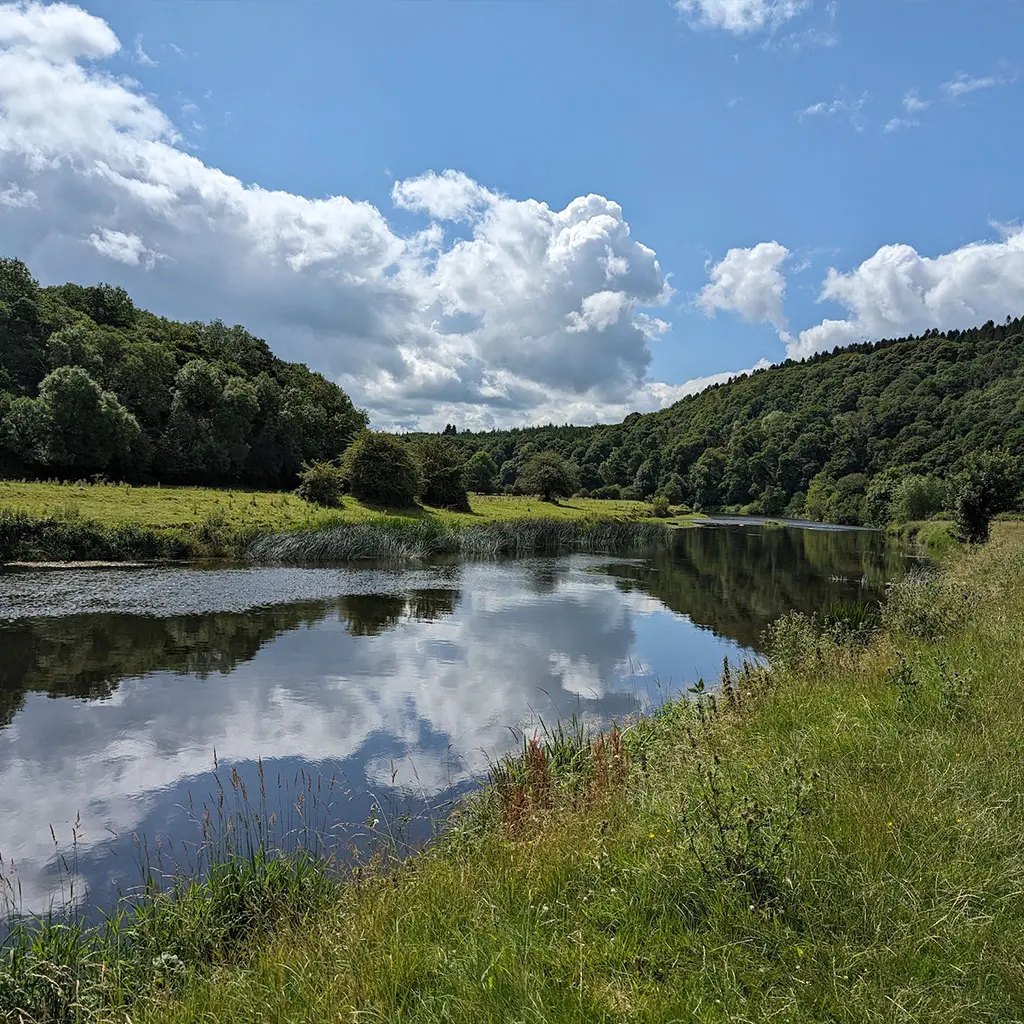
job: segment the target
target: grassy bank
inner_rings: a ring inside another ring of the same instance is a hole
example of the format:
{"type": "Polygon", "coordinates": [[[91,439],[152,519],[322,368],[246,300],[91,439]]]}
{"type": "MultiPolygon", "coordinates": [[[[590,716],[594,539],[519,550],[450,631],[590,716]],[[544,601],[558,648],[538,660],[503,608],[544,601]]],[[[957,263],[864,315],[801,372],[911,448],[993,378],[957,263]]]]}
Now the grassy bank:
{"type": "MultiPolygon", "coordinates": [[[[326,529],[360,528],[347,546],[360,557],[389,554],[401,535],[409,538],[397,546],[419,551],[429,536],[434,547],[446,536],[449,550],[460,550],[454,539],[460,530],[473,530],[479,548],[482,526],[543,521],[564,524],[603,520],[633,522],[650,514],[650,506],[640,502],[572,499],[556,505],[525,497],[470,495],[470,513],[420,507],[399,512],[372,508],[347,497],[341,509],[318,508],[289,493],[250,492],[195,488],[134,487],[125,485],[69,484],[4,481],[0,483],[0,561],[88,559],[121,560],[242,556],[258,538],[295,533],[308,535],[326,529]]],[[[333,547],[345,546],[336,538],[333,547]]]]}
{"type": "Polygon", "coordinates": [[[184,1021],[784,1021],[1003,1022],[1024,1020],[1024,805],[1020,788],[1019,743],[1024,719],[1024,527],[998,524],[990,546],[953,556],[940,576],[915,576],[895,587],[873,632],[825,630],[797,616],[772,628],[772,669],[730,673],[717,697],[673,703],[651,718],[594,743],[569,733],[529,747],[522,758],[496,767],[492,785],[456,819],[447,838],[405,864],[339,879],[302,864],[243,860],[133,926],[130,920],[84,955],[40,941],[37,953],[0,970],[0,1001],[13,1019],[184,1021]]]}
{"type": "Polygon", "coordinates": [[[955,527],[952,520],[925,520],[890,525],[886,531],[888,536],[895,538],[931,557],[942,559],[959,548],[959,542],[955,536],[955,527]]]}

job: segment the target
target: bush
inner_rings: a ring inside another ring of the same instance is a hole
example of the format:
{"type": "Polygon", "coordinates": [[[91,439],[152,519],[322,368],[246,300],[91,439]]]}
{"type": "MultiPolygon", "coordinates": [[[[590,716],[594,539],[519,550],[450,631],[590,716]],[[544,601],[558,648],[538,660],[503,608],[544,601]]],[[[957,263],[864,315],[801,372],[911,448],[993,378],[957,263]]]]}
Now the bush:
{"type": "Polygon", "coordinates": [[[497,464],[487,451],[479,451],[471,457],[466,467],[467,485],[470,491],[483,494],[490,494],[494,492],[499,472],[497,464]]]}
{"type": "Polygon", "coordinates": [[[652,516],[659,518],[667,518],[671,516],[671,510],[668,498],[663,495],[657,495],[652,502],[652,516]]]}
{"type": "Polygon", "coordinates": [[[440,436],[429,436],[419,442],[416,451],[419,463],[420,479],[419,497],[424,503],[431,506],[462,511],[470,511],[466,488],[466,474],[464,465],[456,450],[440,436]]]}
{"type": "Polygon", "coordinates": [[[1012,507],[1020,484],[1020,468],[1016,461],[1003,452],[991,452],[974,457],[969,464],[957,494],[955,506],[955,523],[960,539],[974,543],[983,543],[988,540],[991,522],[995,515],[1012,507]]]}
{"type": "Polygon", "coordinates": [[[516,491],[521,494],[537,494],[545,501],[552,501],[558,497],[569,497],[574,493],[578,485],[578,478],[574,467],[555,452],[548,451],[533,455],[523,467],[516,484],[516,491]]]}
{"type": "Polygon", "coordinates": [[[296,491],[297,495],[308,502],[325,508],[337,508],[341,506],[341,496],[344,490],[345,478],[341,468],[331,462],[317,461],[310,464],[304,464],[299,477],[300,483],[296,491]]]}
{"type": "Polygon", "coordinates": [[[678,473],[672,473],[659,490],[660,495],[664,496],[670,505],[679,505],[683,503],[686,497],[685,482],[678,473]]]}
{"type": "Polygon", "coordinates": [[[618,500],[621,495],[621,490],[620,486],[616,484],[611,484],[596,489],[591,492],[591,497],[604,500],[618,500]]]}
{"type": "Polygon", "coordinates": [[[891,499],[890,516],[892,521],[898,523],[926,520],[944,507],[946,495],[946,489],[942,482],[934,477],[913,474],[905,477],[894,486],[891,499]]]}
{"type": "Polygon", "coordinates": [[[407,508],[414,505],[419,485],[419,475],[409,447],[394,435],[365,431],[350,445],[342,460],[342,470],[350,492],[358,500],[393,508],[407,508]]]}

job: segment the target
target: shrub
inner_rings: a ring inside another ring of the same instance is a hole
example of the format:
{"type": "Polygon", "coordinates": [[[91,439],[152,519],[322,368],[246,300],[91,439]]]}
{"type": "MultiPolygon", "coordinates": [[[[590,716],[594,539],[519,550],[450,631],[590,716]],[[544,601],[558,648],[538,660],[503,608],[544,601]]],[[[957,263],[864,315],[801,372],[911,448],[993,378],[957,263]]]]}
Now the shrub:
{"type": "Polygon", "coordinates": [[[988,540],[991,522],[997,513],[1007,510],[1012,506],[1019,486],[1020,466],[1004,452],[991,452],[974,457],[969,464],[957,494],[955,506],[955,520],[957,531],[961,539],[973,543],[983,543],[988,540]]]}
{"type": "Polygon", "coordinates": [[[927,570],[916,570],[906,574],[903,578],[890,584],[887,589],[887,597],[882,609],[883,623],[892,632],[931,641],[953,634],[961,628],[971,605],[978,598],[947,577],[939,576],[927,570]]]}
{"type": "Polygon", "coordinates": [[[344,474],[338,466],[330,462],[317,461],[310,464],[304,464],[299,478],[301,482],[295,492],[299,497],[313,504],[328,508],[336,508],[341,506],[341,498],[344,488],[344,474]]]}
{"type": "Polygon", "coordinates": [[[466,474],[464,465],[456,450],[440,436],[429,436],[419,442],[416,449],[420,474],[419,496],[424,503],[432,506],[463,511],[470,511],[466,488],[466,474]]]}
{"type": "Polygon", "coordinates": [[[394,435],[365,431],[353,442],[343,457],[342,470],[350,491],[358,500],[395,508],[406,508],[414,505],[419,485],[419,475],[409,447],[394,435]]]}
{"type": "Polygon", "coordinates": [[[596,489],[591,492],[591,497],[598,499],[609,500],[616,500],[620,498],[621,494],[621,490],[620,486],[616,484],[611,484],[596,489]]]}
{"type": "Polygon", "coordinates": [[[517,492],[523,494],[536,494],[546,501],[552,501],[558,497],[568,497],[574,493],[578,485],[578,478],[574,467],[555,452],[547,451],[532,456],[522,469],[516,484],[517,492]]]}
{"type": "Polygon", "coordinates": [[[468,488],[476,493],[487,494],[493,493],[495,489],[499,471],[496,463],[489,453],[485,451],[479,451],[471,457],[466,467],[467,483],[468,488]]]}
{"type": "Polygon", "coordinates": [[[946,490],[942,482],[934,477],[911,474],[895,485],[892,494],[890,512],[891,520],[898,523],[923,520],[928,519],[943,508],[945,502],[946,490]]]}
{"type": "Polygon", "coordinates": [[[663,495],[657,495],[652,502],[652,516],[659,518],[668,518],[671,514],[671,510],[668,498],[663,495]]]}
{"type": "Polygon", "coordinates": [[[679,474],[674,472],[668,478],[659,490],[659,494],[664,496],[671,505],[679,505],[683,503],[686,497],[685,482],[679,474]]]}

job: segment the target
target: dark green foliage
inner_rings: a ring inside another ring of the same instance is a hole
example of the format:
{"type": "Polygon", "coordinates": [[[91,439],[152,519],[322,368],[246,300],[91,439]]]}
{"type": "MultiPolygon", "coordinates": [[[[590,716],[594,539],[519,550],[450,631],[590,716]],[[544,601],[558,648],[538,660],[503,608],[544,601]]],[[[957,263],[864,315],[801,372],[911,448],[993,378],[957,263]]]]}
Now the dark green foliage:
{"type": "Polygon", "coordinates": [[[826,606],[819,617],[823,628],[849,634],[862,634],[877,628],[881,623],[881,613],[879,605],[862,601],[836,600],[826,606]]]}
{"type": "Polygon", "coordinates": [[[420,497],[425,505],[462,511],[470,511],[466,485],[466,469],[459,452],[442,437],[425,437],[416,444],[416,453],[420,477],[420,497]]]}
{"type": "Polygon", "coordinates": [[[573,467],[556,453],[551,451],[534,454],[524,466],[517,479],[516,488],[520,494],[536,494],[546,501],[552,501],[558,497],[568,497],[574,493],[578,485],[578,478],[573,467]]]}
{"type": "Polygon", "coordinates": [[[391,434],[366,431],[356,438],[343,457],[342,466],[350,491],[358,500],[391,508],[401,509],[413,506],[419,489],[419,475],[409,446],[391,434]]]}
{"type": "Polygon", "coordinates": [[[478,451],[469,459],[466,468],[468,490],[482,494],[494,494],[499,469],[491,455],[486,451],[478,451]]]}
{"type": "Polygon", "coordinates": [[[276,359],[266,342],[235,325],[170,322],[135,307],[125,290],[107,285],[40,288],[21,261],[0,258],[0,473],[25,477],[82,476],[98,473],[130,481],[293,487],[303,464],[335,458],[368,420],[341,389],[304,366],[276,359]]]}
{"type": "Polygon", "coordinates": [[[23,514],[0,510],[0,561],[73,560],[132,560],[177,559],[201,554],[201,549],[182,536],[130,524],[107,526],[75,517],[54,517],[38,519],[23,514]]]}
{"type": "Polygon", "coordinates": [[[663,495],[657,495],[652,502],[652,515],[658,518],[668,518],[671,514],[670,504],[668,498],[663,495]]]}
{"type": "Polygon", "coordinates": [[[297,495],[310,503],[329,508],[336,508],[342,506],[341,496],[344,490],[345,476],[340,467],[333,463],[324,461],[304,465],[300,477],[300,484],[296,491],[297,495]]]}
{"type": "Polygon", "coordinates": [[[671,502],[708,510],[725,509],[770,515],[841,517],[852,522],[884,523],[892,496],[880,499],[870,486],[889,469],[893,483],[912,475],[947,482],[963,470],[972,452],[1002,448],[1016,458],[1024,457],[1024,416],[1019,383],[1024,372],[1024,319],[964,331],[930,332],[917,338],[861,344],[735,378],[655,413],[628,416],[622,424],[592,427],[548,426],[474,434],[463,432],[452,438],[467,458],[485,449],[500,467],[501,485],[514,485],[527,460],[538,451],[553,451],[577,467],[581,485],[594,496],[646,493],[656,472],[654,494],[666,493],[671,502]],[[824,473],[814,495],[811,482],[824,473]]]}
{"type": "Polygon", "coordinates": [[[61,476],[81,476],[130,465],[131,455],[138,444],[141,432],[138,423],[111,392],[105,391],[80,366],[60,366],[45,377],[40,385],[38,398],[20,397],[11,403],[0,440],[14,454],[26,462],[34,462],[51,469],[61,476]]]}
{"type": "Polygon", "coordinates": [[[961,539],[974,543],[982,543],[988,540],[991,522],[995,515],[1011,507],[1021,486],[1021,466],[1019,461],[1012,458],[1002,451],[981,453],[970,460],[957,494],[955,508],[956,527],[961,539]]]}

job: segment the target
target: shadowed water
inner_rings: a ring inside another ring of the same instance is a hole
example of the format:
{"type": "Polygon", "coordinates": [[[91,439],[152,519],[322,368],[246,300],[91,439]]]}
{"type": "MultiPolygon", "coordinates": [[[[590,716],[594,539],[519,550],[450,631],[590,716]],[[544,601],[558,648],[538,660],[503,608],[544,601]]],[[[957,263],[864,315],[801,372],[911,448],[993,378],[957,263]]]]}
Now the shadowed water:
{"type": "Polygon", "coordinates": [[[599,726],[644,710],[701,677],[716,679],[724,656],[736,661],[757,652],[763,627],[791,608],[811,613],[836,600],[874,600],[905,562],[874,533],[710,527],[677,532],[670,549],[644,559],[586,556],[427,565],[414,568],[176,568],[24,571],[0,573],[0,857],[26,913],[46,910],[62,872],[100,904],[139,881],[139,835],[168,844],[196,838],[195,810],[214,793],[213,764],[236,769],[254,792],[257,759],[263,760],[271,798],[283,820],[294,819],[294,793],[310,776],[337,779],[332,799],[321,802],[319,825],[350,839],[372,817],[380,830],[394,825],[387,816],[410,798],[441,815],[446,800],[476,780],[489,762],[522,741],[516,732],[576,714],[599,726]],[[49,825],[70,862],[59,871],[49,825]]]}

